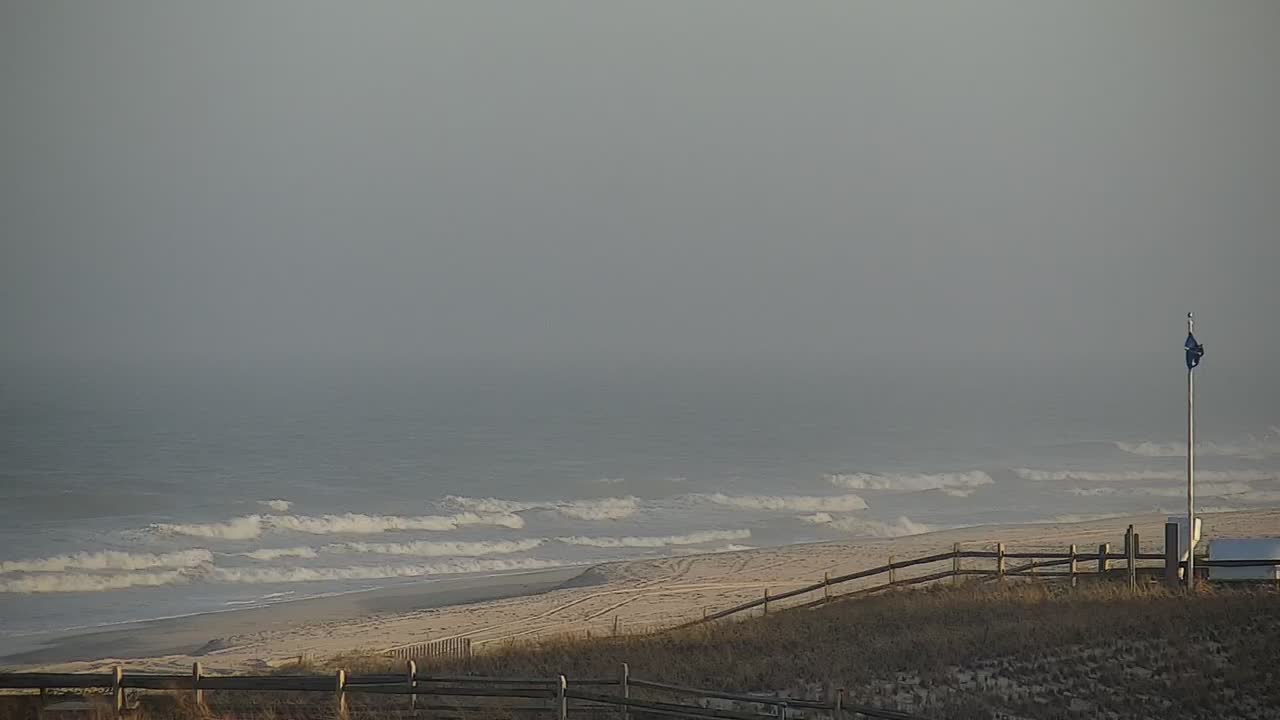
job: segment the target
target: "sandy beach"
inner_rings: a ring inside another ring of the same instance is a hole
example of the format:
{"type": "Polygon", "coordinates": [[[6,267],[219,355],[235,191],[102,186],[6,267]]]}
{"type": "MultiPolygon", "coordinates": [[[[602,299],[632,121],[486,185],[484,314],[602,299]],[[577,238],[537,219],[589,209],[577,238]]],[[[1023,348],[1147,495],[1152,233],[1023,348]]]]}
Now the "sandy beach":
{"type": "MultiPolygon", "coordinates": [[[[1063,550],[1074,542],[1086,553],[1105,541],[1120,546],[1126,526],[1133,523],[1145,549],[1159,548],[1165,515],[1140,515],[1069,523],[971,527],[888,539],[855,540],[563,568],[528,573],[456,578],[244,610],[155,621],[46,638],[0,656],[0,668],[85,671],[117,664],[140,671],[184,671],[198,659],[210,673],[261,670],[304,656],[321,659],[352,650],[381,651],[400,645],[452,637],[470,637],[480,653],[487,644],[562,634],[632,632],[675,624],[761,595],[766,588],[778,592],[820,580],[826,571],[834,575],[883,564],[890,556],[902,559],[950,550],[954,543],[980,550],[1003,541],[1010,551],[1041,549],[1063,550]]],[[[1280,509],[1203,515],[1204,538],[1280,536],[1280,509]]],[[[850,582],[842,591],[855,590],[859,584],[850,582]]],[[[921,575],[939,568],[918,568],[921,575]]]]}

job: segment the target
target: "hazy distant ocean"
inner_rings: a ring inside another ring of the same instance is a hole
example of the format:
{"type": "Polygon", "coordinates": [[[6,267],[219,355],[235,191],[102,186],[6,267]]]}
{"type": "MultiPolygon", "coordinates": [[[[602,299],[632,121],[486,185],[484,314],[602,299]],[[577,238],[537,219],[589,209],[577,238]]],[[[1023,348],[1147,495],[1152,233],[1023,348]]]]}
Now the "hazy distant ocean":
{"type": "MultiPolygon", "coordinates": [[[[428,579],[450,573],[533,569],[557,565],[906,533],[985,523],[1082,520],[1113,513],[1180,510],[1183,503],[1181,357],[1175,350],[1165,373],[1128,373],[1097,368],[1074,377],[997,371],[800,373],[740,372],[394,372],[369,375],[241,376],[188,380],[117,376],[113,381],[49,377],[5,384],[0,430],[0,647],[31,643],[34,633],[190,613],[226,610],[428,579]]],[[[1206,371],[1200,379],[1201,508],[1253,508],[1280,505],[1280,402],[1241,379],[1206,371]]]]}

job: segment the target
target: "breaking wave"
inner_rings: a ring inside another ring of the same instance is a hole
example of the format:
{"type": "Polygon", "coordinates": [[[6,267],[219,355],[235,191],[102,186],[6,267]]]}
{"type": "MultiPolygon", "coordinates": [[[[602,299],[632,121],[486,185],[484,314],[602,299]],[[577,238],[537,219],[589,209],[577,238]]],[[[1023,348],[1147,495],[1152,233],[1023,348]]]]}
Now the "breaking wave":
{"type": "Polygon", "coordinates": [[[867,509],[867,504],[860,496],[850,494],[838,496],[767,496],[763,495],[731,496],[720,493],[693,496],[713,503],[729,507],[746,510],[760,510],[798,512],[847,512],[867,509]]]}
{"type": "Polygon", "coordinates": [[[318,557],[319,551],[315,548],[302,546],[304,547],[274,548],[265,548],[236,554],[256,560],[270,561],[288,557],[309,559],[318,557]]]}
{"type": "Polygon", "coordinates": [[[131,553],[118,551],[82,552],[35,559],[0,561],[0,574],[16,572],[57,572],[69,570],[107,570],[128,571],[158,568],[189,568],[212,564],[213,557],[210,551],[201,548],[161,554],[145,553],[131,553]]]}
{"type": "Polygon", "coordinates": [[[285,512],[289,510],[293,503],[290,501],[282,499],[270,499],[257,501],[259,504],[278,512],[285,512]]]}
{"type": "Polygon", "coordinates": [[[348,513],[340,515],[308,516],[268,516],[268,526],[274,530],[284,530],[315,534],[370,534],[391,531],[417,530],[436,531],[449,531],[464,526],[495,526],[515,529],[524,528],[524,520],[513,514],[485,513],[461,513],[445,516],[391,516],[348,513]]]}
{"type": "Polygon", "coordinates": [[[949,489],[970,489],[993,484],[993,480],[987,473],[980,471],[958,473],[924,474],[876,474],[860,473],[827,475],[827,481],[838,487],[862,490],[890,490],[910,492],[949,489]]]}
{"type": "Polygon", "coordinates": [[[308,516],[284,515],[253,515],[238,517],[224,523],[192,524],[176,524],[160,523],[152,525],[151,529],[157,532],[215,539],[237,540],[257,538],[265,531],[287,531],[314,534],[367,534],[407,530],[450,531],[463,526],[482,525],[518,529],[524,527],[523,519],[511,513],[487,513],[465,512],[446,516],[392,516],[349,513],[338,515],[308,516]]]}
{"type": "Polygon", "coordinates": [[[77,573],[62,573],[36,574],[0,581],[0,593],[46,593],[69,592],[96,592],[142,586],[158,586],[184,583],[189,580],[189,575],[179,570],[113,573],[109,574],[77,573]]]}
{"type": "Polygon", "coordinates": [[[507,554],[527,551],[536,548],[545,542],[541,539],[523,539],[525,540],[478,542],[440,542],[420,541],[401,543],[363,543],[357,542],[328,545],[323,548],[326,552],[343,553],[362,553],[430,557],[473,557],[496,554],[507,554]]]}
{"type": "Polygon", "coordinates": [[[357,580],[368,580],[480,572],[497,572],[519,570],[531,570],[558,567],[562,564],[553,561],[530,559],[503,560],[499,559],[472,559],[423,564],[313,568],[297,567],[265,568],[214,568],[208,576],[213,581],[242,584],[257,584],[357,580]]]}
{"type": "Polygon", "coordinates": [[[573,545],[603,548],[655,548],[671,546],[685,546],[712,542],[738,540],[750,538],[752,533],[748,530],[708,531],[697,532],[684,535],[660,536],[596,537],[583,537],[579,536],[558,538],[560,542],[573,545]]]}
{"type": "MultiPolygon", "coordinates": [[[[1186,477],[1185,470],[1164,470],[1148,469],[1132,471],[1103,472],[1074,470],[1052,471],[1023,468],[1016,468],[1012,471],[1022,479],[1041,482],[1051,481],[1114,482],[1180,480],[1186,477]]],[[[1280,478],[1280,473],[1261,471],[1241,470],[1243,471],[1197,471],[1195,479],[1210,482],[1248,482],[1263,481],[1280,478]]]]}
{"type": "Polygon", "coordinates": [[[448,496],[443,500],[448,505],[462,509],[485,513],[505,513],[509,514],[534,510],[549,510],[571,518],[585,520],[609,520],[622,519],[634,515],[640,508],[641,501],[635,496],[567,501],[516,501],[494,498],[474,498],[458,496],[448,496]]]}
{"type": "Polygon", "coordinates": [[[826,526],[860,536],[868,537],[889,538],[919,534],[935,531],[934,527],[913,521],[905,516],[901,516],[895,521],[889,523],[874,520],[852,517],[845,517],[831,520],[826,526]]]}
{"type": "Polygon", "coordinates": [[[224,523],[184,524],[157,523],[150,526],[152,531],[168,534],[174,534],[211,539],[232,540],[252,539],[261,535],[263,528],[262,515],[254,515],[238,517],[224,523]]]}
{"type": "Polygon", "coordinates": [[[623,498],[609,498],[598,500],[585,500],[569,502],[556,507],[556,511],[567,517],[584,520],[612,520],[625,518],[635,514],[639,510],[640,502],[637,497],[625,497],[623,498]]]}

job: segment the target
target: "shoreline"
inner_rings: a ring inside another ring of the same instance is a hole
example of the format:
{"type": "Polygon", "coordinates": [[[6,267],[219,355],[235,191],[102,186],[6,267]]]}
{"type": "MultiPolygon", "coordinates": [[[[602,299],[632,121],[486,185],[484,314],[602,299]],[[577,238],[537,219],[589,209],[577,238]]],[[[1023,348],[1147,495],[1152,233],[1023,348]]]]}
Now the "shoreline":
{"type": "Polygon", "coordinates": [[[98,648],[117,659],[134,659],[172,655],[199,657],[218,653],[220,642],[242,634],[259,632],[264,628],[289,628],[387,614],[399,614],[441,607],[451,607],[549,592],[587,572],[591,566],[576,565],[557,568],[432,579],[389,587],[353,591],[244,608],[235,608],[19,636],[31,639],[26,648],[0,655],[0,668],[23,665],[93,661],[101,658],[98,648]]]}
{"type": "MultiPolygon", "coordinates": [[[[893,538],[867,538],[799,544],[702,555],[680,555],[481,576],[464,576],[256,607],[143,622],[44,638],[27,649],[0,655],[0,668],[90,671],[120,664],[136,671],[168,672],[189,670],[191,662],[200,661],[210,672],[263,671],[301,656],[322,659],[353,651],[373,651],[449,637],[469,637],[480,649],[487,643],[528,640],[553,635],[644,631],[696,618],[706,609],[721,609],[759,596],[767,588],[777,592],[821,580],[825,571],[833,576],[880,565],[891,555],[901,559],[947,551],[957,542],[972,549],[1006,542],[1012,549],[1064,549],[1073,542],[1088,547],[1121,541],[1126,525],[1133,524],[1147,547],[1159,547],[1167,514],[1148,514],[1076,522],[975,526],[893,538]]],[[[1216,537],[1259,537],[1280,535],[1280,508],[1204,514],[1204,542],[1216,537]]]]}

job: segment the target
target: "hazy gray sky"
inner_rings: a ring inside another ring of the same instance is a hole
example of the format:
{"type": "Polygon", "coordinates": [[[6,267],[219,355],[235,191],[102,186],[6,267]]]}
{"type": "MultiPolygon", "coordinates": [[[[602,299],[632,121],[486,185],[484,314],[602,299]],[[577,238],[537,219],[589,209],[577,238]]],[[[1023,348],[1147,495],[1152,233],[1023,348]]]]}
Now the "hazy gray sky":
{"type": "Polygon", "coordinates": [[[244,365],[300,362],[397,363],[444,358],[529,358],[531,362],[697,361],[742,358],[838,363],[919,357],[1098,363],[1179,353],[1184,312],[1198,311],[1209,365],[1261,365],[1280,354],[1280,3],[1228,1],[914,2],[230,2],[5,0],[0,12],[0,361],[244,365]]]}

